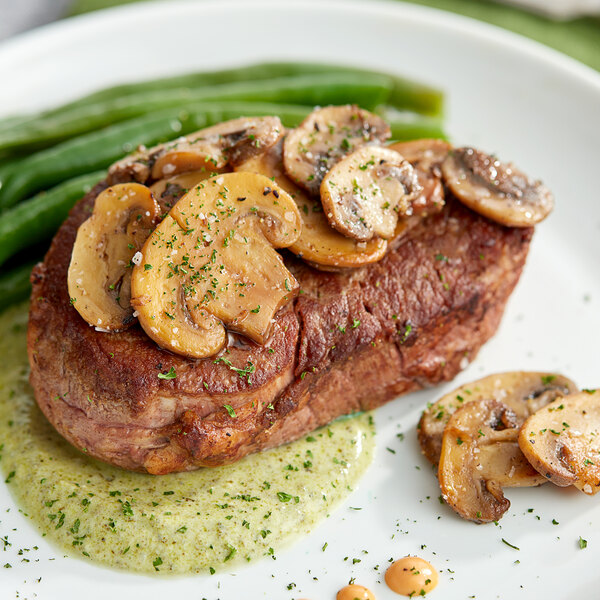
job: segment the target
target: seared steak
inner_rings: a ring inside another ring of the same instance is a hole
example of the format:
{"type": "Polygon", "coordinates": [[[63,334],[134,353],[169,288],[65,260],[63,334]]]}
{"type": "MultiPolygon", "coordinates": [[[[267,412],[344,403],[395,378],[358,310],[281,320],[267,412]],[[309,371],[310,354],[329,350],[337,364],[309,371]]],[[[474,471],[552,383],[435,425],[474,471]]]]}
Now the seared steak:
{"type": "Polygon", "coordinates": [[[53,425],[67,440],[93,457],[130,469],[159,474],[230,463],[248,454],[291,441],[341,415],[371,409],[405,393],[452,379],[493,335],[524,264],[533,230],[503,227],[483,218],[449,198],[444,210],[410,228],[396,246],[380,263],[336,274],[317,271],[287,253],[284,260],[299,282],[302,292],[294,302],[278,312],[269,342],[264,347],[232,335],[227,349],[216,357],[196,361],[161,350],[138,326],[121,333],[102,333],[85,323],[68,301],[67,272],[77,228],[89,215],[94,199],[107,184],[100,184],[79,203],[58,232],[43,263],[34,270],[28,342],[32,383],[39,406],[53,425]],[[158,378],[174,370],[175,379],[158,378]]]}

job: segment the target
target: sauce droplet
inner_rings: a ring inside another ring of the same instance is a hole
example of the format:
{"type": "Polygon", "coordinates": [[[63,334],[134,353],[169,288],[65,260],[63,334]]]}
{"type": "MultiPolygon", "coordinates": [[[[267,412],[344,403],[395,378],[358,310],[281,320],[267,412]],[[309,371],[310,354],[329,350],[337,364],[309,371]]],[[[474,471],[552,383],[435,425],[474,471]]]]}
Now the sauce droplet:
{"type": "Polygon", "coordinates": [[[374,594],[367,588],[363,586],[355,584],[350,584],[339,590],[336,596],[336,600],[376,600],[374,594]]]}
{"type": "Polygon", "coordinates": [[[434,567],[428,562],[422,558],[407,556],[392,563],[385,573],[385,581],[389,588],[396,593],[411,597],[416,596],[423,595],[433,590],[438,585],[438,574],[434,567]]]}

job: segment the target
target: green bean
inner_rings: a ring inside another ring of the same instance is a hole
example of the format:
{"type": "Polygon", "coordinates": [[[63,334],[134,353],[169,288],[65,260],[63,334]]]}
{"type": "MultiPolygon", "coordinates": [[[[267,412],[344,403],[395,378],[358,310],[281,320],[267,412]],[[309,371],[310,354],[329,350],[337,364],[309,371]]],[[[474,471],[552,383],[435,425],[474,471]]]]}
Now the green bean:
{"type": "Polygon", "coordinates": [[[442,123],[440,119],[425,117],[414,118],[414,115],[387,117],[386,119],[390,126],[391,130],[391,138],[395,141],[404,141],[427,138],[447,139],[442,123]]]}
{"type": "Polygon", "coordinates": [[[140,144],[153,144],[204,126],[205,122],[201,115],[197,120],[196,115],[183,114],[178,110],[169,110],[150,115],[78,137],[51,148],[32,155],[19,162],[8,175],[0,191],[0,210],[5,210],[30,194],[81,174],[104,168],[140,144]]]}
{"type": "Polygon", "coordinates": [[[243,115],[254,116],[281,114],[284,125],[293,127],[310,111],[310,107],[291,105],[277,105],[261,103],[223,103],[216,104],[191,104],[126,121],[105,129],[78,137],[32,155],[16,163],[6,177],[0,191],[0,210],[4,210],[37,191],[51,187],[64,180],[95,170],[105,168],[141,144],[152,145],[218,122],[243,115]]]}
{"type": "Polygon", "coordinates": [[[5,161],[0,164],[0,189],[2,188],[11,172],[15,169],[16,165],[23,159],[14,159],[5,161]]]}
{"type": "Polygon", "coordinates": [[[208,89],[192,90],[181,88],[139,93],[131,96],[84,106],[59,115],[47,117],[35,123],[0,133],[0,150],[25,150],[43,146],[121,121],[164,109],[194,102],[245,101],[282,102],[314,106],[318,104],[326,105],[353,102],[370,110],[387,100],[393,90],[390,78],[375,75],[329,74],[276,79],[259,82],[242,82],[217,86],[208,89]]]}
{"type": "Polygon", "coordinates": [[[247,81],[260,81],[283,77],[294,77],[305,75],[336,73],[363,75],[384,75],[390,77],[393,83],[393,90],[390,103],[397,108],[401,108],[433,116],[442,114],[443,96],[440,91],[430,86],[405,78],[366,69],[323,63],[279,62],[277,63],[262,63],[223,70],[186,74],[126,84],[101,90],[51,111],[47,114],[56,114],[74,108],[135,94],[174,88],[198,88],[229,83],[247,81]]]}
{"type": "Polygon", "coordinates": [[[36,243],[43,242],[50,239],[67,216],[69,211],[76,202],[107,174],[103,170],[69,180],[20,204],[4,213],[0,222],[0,265],[20,250],[36,243]]]}
{"type": "Polygon", "coordinates": [[[0,275],[0,311],[2,311],[11,305],[27,298],[31,292],[31,288],[30,277],[32,269],[35,263],[26,263],[0,275]]]}

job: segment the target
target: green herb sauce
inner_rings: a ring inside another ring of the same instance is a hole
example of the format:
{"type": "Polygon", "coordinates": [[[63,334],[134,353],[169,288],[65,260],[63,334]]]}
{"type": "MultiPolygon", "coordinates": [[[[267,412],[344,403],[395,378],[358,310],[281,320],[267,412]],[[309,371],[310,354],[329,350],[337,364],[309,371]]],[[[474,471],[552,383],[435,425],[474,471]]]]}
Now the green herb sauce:
{"type": "Polygon", "coordinates": [[[159,477],[125,471],[92,459],[74,448],[59,436],[38,409],[28,382],[29,369],[26,352],[27,305],[21,305],[0,314],[0,355],[4,364],[0,378],[0,464],[7,484],[23,512],[32,519],[41,531],[62,550],[108,566],[141,572],[212,573],[237,563],[271,555],[299,535],[308,533],[352,490],[372,459],[375,433],[372,419],[368,414],[340,420],[298,441],[267,452],[250,456],[233,465],[159,477]]]}

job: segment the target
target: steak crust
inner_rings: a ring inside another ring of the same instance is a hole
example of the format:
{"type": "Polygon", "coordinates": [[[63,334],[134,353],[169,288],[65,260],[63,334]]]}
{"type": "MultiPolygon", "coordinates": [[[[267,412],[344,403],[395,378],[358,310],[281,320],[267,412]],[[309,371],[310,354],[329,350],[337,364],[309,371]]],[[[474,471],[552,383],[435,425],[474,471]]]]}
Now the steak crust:
{"type": "Polygon", "coordinates": [[[56,235],[43,263],[34,268],[28,337],[31,382],[39,406],[54,427],[76,447],[101,460],[129,469],[159,474],[230,463],[250,453],[270,448],[297,438],[339,416],[376,407],[400,395],[451,379],[476,355],[480,347],[495,333],[507,302],[524,266],[533,230],[503,227],[487,220],[449,198],[443,211],[412,226],[382,261],[362,268],[336,273],[318,271],[289,254],[284,254],[286,264],[298,280],[302,291],[295,301],[278,312],[269,341],[263,346],[231,334],[228,347],[215,358],[196,360],[162,351],[138,326],[120,333],[102,333],[89,326],[70,304],[67,287],[67,271],[78,226],[90,215],[96,195],[108,186],[104,181],[78,203],[56,235]],[[173,368],[178,376],[172,380],[157,377],[173,368]]]}

